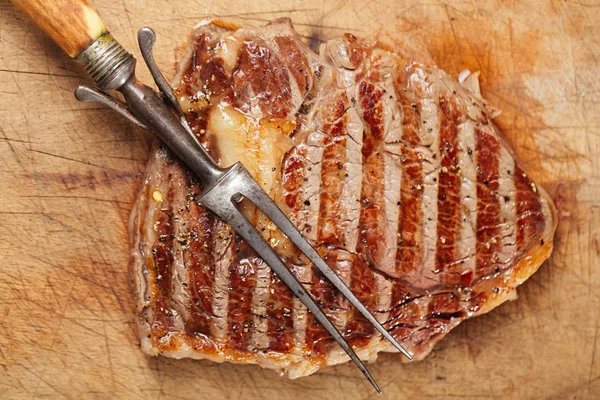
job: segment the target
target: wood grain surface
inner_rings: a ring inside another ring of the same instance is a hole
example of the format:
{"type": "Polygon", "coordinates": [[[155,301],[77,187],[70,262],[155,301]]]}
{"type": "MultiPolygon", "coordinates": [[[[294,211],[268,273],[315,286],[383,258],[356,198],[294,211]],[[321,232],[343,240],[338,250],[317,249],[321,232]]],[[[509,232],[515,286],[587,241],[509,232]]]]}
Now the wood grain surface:
{"type": "Polygon", "coordinates": [[[26,14],[60,47],[71,57],[75,58],[106,31],[104,26],[99,16],[86,0],[11,0],[14,4],[26,14]]]}
{"type": "MultiPolygon", "coordinates": [[[[146,357],[139,351],[127,274],[128,248],[127,220],[149,153],[150,137],[106,108],[78,103],[72,95],[75,86],[85,82],[83,71],[7,0],[0,0],[0,398],[69,398],[218,399],[222,398],[315,399],[398,399],[513,398],[600,399],[600,53],[600,3],[589,0],[571,1],[352,1],[290,0],[241,1],[95,0],[94,5],[112,34],[140,58],[135,41],[137,30],[147,25],[158,31],[157,60],[170,73],[175,47],[181,44],[193,24],[212,15],[258,25],[280,16],[292,16],[297,29],[311,44],[350,31],[361,37],[377,38],[421,61],[434,62],[455,76],[464,68],[481,71],[482,92],[490,102],[504,111],[497,121],[529,171],[556,200],[560,218],[553,257],[518,290],[520,299],[463,324],[442,341],[425,361],[404,366],[399,355],[384,353],[370,369],[385,392],[378,397],[352,364],[326,368],[314,376],[292,381],[259,367],[146,357]]],[[[139,65],[139,76],[149,83],[149,73],[139,65]]]]}

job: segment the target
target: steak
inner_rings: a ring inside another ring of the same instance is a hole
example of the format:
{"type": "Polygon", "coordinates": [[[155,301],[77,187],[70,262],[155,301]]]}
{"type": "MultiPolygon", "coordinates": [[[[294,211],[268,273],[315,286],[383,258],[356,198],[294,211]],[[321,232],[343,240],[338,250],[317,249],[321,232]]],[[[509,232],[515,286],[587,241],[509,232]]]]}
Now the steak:
{"type": "MultiPolygon", "coordinates": [[[[446,334],[464,320],[488,312],[505,301],[516,299],[516,287],[529,278],[550,255],[557,221],[555,207],[546,192],[531,179],[517,161],[492,120],[499,114],[480,95],[477,74],[463,73],[459,83],[437,67],[419,64],[349,35],[323,43],[317,55],[299,39],[288,19],[279,19],[261,28],[239,27],[217,21],[202,22],[192,31],[174,82],[175,92],[195,134],[222,167],[240,160],[363,303],[417,360],[423,359],[446,334]]],[[[130,223],[132,251],[130,264],[142,350],[148,354],[254,364],[286,372],[292,378],[309,375],[323,366],[345,362],[349,358],[271,270],[232,229],[195,201],[202,191],[201,182],[157,140],[153,148],[143,184],[130,223]]],[[[243,211],[322,306],[362,359],[373,361],[380,351],[395,351],[261,213],[245,203],[243,211]]]]}

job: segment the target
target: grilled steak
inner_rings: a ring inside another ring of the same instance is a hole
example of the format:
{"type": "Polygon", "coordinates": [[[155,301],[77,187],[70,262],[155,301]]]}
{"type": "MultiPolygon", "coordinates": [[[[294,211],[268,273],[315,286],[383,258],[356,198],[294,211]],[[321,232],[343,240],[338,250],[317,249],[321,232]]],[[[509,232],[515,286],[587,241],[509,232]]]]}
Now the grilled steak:
{"type": "MultiPolygon", "coordinates": [[[[348,35],[324,43],[316,55],[299,38],[286,18],[259,28],[239,28],[215,21],[201,24],[192,32],[175,80],[175,90],[194,132],[223,167],[240,160],[359,298],[417,359],[423,359],[437,342],[462,321],[487,312],[507,300],[516,299],[516,289],[550,256],[556,221],[554,205],[544,190],[536,185],[516,161],[492,119],[498,114],[480,95],[477,76],[472,74],[458,82],[436,67],[418,64],[348,35]]],[[[158,141],[151,155],[145,181],[131,218],[131,269],[142,348],[147,354],[249,363],[286,371],[290,377],[308,376],[323,366],[348,361],[347,356],[246,243],[233,230],[196,202],[202,184],[158,141]]],[[[246,205],[244,211],[320,303],[362,359],[374,359],[380,351],[394,351],[260,213],[246,205]]]]}

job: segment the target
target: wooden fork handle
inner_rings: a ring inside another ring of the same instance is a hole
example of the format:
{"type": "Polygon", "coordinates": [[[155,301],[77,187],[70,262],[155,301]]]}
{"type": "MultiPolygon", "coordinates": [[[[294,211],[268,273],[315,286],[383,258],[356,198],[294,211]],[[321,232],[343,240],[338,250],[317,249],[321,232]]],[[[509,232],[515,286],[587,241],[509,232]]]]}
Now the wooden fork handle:
{"type": "Polygon", "coordinates": [[[94,41],[107,32],[104,25],[97,13],[87,0],[10,0],[21,9],[72,58],[76,58],[81,53],[94,41]]]}

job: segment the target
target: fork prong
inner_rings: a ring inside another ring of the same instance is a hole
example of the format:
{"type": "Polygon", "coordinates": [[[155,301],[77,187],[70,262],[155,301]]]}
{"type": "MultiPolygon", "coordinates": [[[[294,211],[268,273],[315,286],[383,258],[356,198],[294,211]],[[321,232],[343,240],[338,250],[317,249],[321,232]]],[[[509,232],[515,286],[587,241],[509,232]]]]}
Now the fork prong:
{"type": "Polygon", "coordinates": [[[391,344],[410,360],[413,360],[412,355],[397,342],[394,338],[352,292],[336,273],[328,265],[296,228],[289,219],[273,201],[262,189],[258,188],[258,190],[253,190],[246,195],[299,249],[317,268],[350,302],[391,344]]]}
{"type": "Polygon", "coordinates": [[[143,27],[138,32],[138,40],[141,53],[144,60],[159,90],[166,98],[177,114],[183,127],[192,135],[194,135],[187,121],[179,103],[173,91],[173,89],[159,69],[153,55],[153,47],[156,41],[156,36],[155,31],[148,27],[143,27]]]}
{"type": "Polygon", "coordinates": [[[250,244],[257,253],[265,262],[290,289],[296,297],[297,297],[305,304],[308,309],[343,349],[362,372],[377,391],[381,393],[380,388],[359,358],[337,329],[328,318],[312,297],[289,269],[285,265],[257,230],[246,218],[236,206],[231,201],[231,208],[226,207],[229,210],[223,210],[225,207],[221,206],[219,209],[223,211],[223,215],[218,215],[229,223],[243,239],[250,244]]]}

